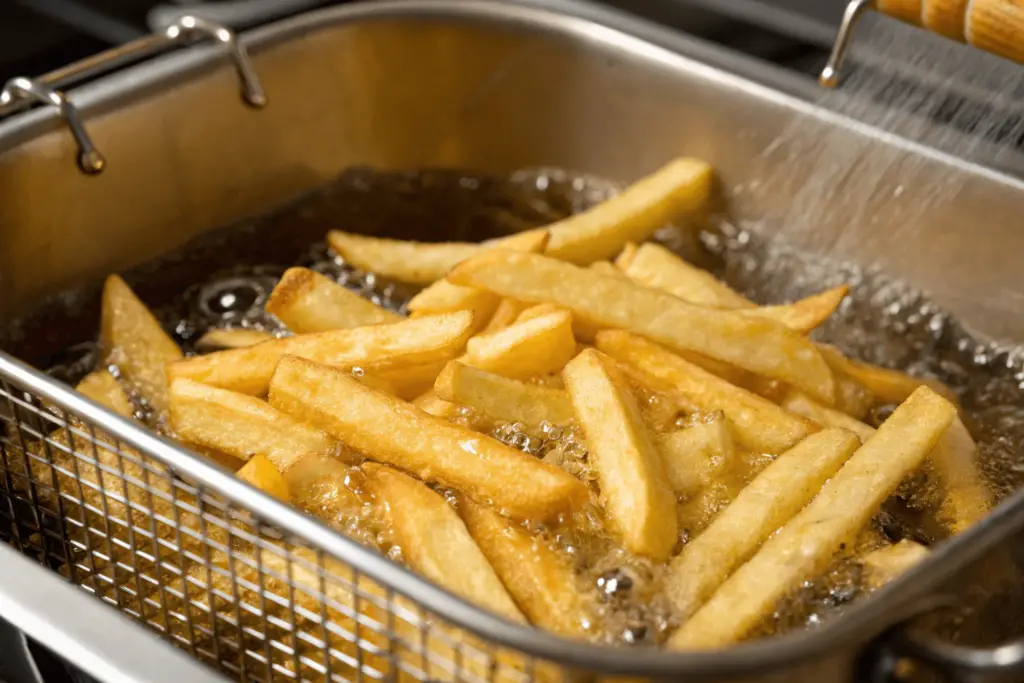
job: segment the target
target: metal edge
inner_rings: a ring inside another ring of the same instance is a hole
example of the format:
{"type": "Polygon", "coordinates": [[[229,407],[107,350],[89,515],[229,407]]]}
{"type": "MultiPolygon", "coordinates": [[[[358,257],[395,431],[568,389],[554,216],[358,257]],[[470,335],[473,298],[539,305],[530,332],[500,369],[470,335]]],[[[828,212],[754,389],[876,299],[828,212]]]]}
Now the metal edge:
{"type": "MultiPolygon", "coordinates": [[[[19,361],[0,353],[0,371],[36,388],[41,396],[91,421],[99,422],[122,441],[157,458],[179,471],[217,487],[229,500],[247,506],[257,494],[275,523],[379,581],[391,584],[458,626],[504,646],[572,667],[643,676],[666,676],[757,673],[807,657],[844,638],[866,638],[880,631],[899,614],[892,602],[906,606],[987,551],[1024,522],[1024,490],[1005,500],[986,520],[968,532],[938,547],[930,558],[873,597],[850,609],[844,616],[813,631],[790,634],[731,648],[726,652],[654,652],[602,647],[571,641],[528,627],[520,626],[483,611],[293,509],[274,500],[175,445],[110,412],[19,361]]],[[[688,68],[729,80],[766,98],[815,114],[840,126],[879,134],[876,129],[835,113],[822,111],[787,89],[779,92],[769,85],[719,70],[729,64],[751,70],[753,76],[790,84],[762,64],[615,12],[567,0],[527,0],[516,6],[490,0],[383,0],[318,10],[240,35],[254,51],[306,32],[328,29],[340,23],[394,15],[461,16],[524,24],[534,29],[557,31],[588,40],[612,43],[669,64],[685,63],[688,68]]],[[[110,97],[133,97],[215,66],[221,55],[201,48],[168,55],[80,89],[81,107],[113,106],[110,97]]],[[[894,135],[881,134],[888,143],[945,164],[958,164],[995,182],[1024,191],[1024,182],[980,165],[969,163],[894,135]]],[[[26,120],[21,131],[36,133],[43,117],[30,112],[13,118],[26,120]]],[[[0,138],[6,134],[10,121],[0,123],[0,138]]]]}
{"type": "Polygon", "coordinates": [[[154,647],[165,642],[154,635],[137,627],[131,620],[109,609],[95,609],[96,600],[51,572],[40,572],[37,563],[0,544],[0,616],[34,640],[43,644],[91,676],[106,683],[223,683],[224,677],[174,647],[154,647]]]}

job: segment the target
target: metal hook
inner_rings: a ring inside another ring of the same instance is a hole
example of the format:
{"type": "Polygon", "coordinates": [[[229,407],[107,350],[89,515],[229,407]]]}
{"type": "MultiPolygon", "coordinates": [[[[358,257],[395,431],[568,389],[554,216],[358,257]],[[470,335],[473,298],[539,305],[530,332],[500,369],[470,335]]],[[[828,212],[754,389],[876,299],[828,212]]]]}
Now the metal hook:
{"type": "Polygon", "coordinates": [[[267,99],[253,67],[246,48],[236,38],[235,33],[226,27],[192,15],[186,15],[164,30],[165,37],[172,42],[179,40],[184,36],[193,33],[212,38],[228,47],[242,84],[244,100],[251,106],[261,108],[266,105],[267,99]]]}
{"type": "Polygon", "coordinates": [[[95,147],[82,122],[77,109],[61,92],[29,78],[18,77],[8,81],[0,95],[0,106],[9,105],[15,98],[31,100],[58,108],[61,116],[67,123],[79,149],[78,160],[79,165],[85,173],[95,174],[101,172],[105,166],[105,158],[95,147]]]}
{"type": "Polygon", "coordinates": [[[857,24],[867,10],[875,8],[876,0],[852,0],[847,6],[830,55],[827,63],[819,77],[819,82],[823,87],[834,88],[839,84],[839,72],[845,59],[852,41],[852,35],[857,24]]]}

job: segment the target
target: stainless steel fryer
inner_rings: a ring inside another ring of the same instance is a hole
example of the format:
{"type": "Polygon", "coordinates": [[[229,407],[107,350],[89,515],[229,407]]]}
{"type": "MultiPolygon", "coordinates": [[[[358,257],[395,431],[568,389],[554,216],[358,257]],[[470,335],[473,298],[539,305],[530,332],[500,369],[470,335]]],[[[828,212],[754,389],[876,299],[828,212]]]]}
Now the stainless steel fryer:
{"type": "MultiPolygon", "coordinates": [[[[507,4],[485,0],[410,0],[369,3],[305,14],[240,36],[269,103],[261,110],[242,104],[237,70],[221,47],[198,46],[155,58],[69,91],[67,103],[20,112],[0,122],[0,314],[11,321],[46,296],[156,257],[197,235],[280,204],[355,165],[468,168],[499,174],[530,166],[557,166],[629,181],[677,152],[703,157],[716,166],[734,217],[759,220],[806,251],[838,251],[851,261],[882,268],[924,291],[982,337],[1024,341],[1020,306],[1024,277],[1015,265],[1024,240],[1014,224],[1024,200],[1022,182],[873,130],[812,104],[812,85],[711,47],[587,5],[559,2],[507,4]],[[822,139],[849,150],[850,172],[831,185],[808,175],[822,139]],[[81,173],[79,144],[61,116],[79,113],[83,129],[106,162],[100,174],[81,173]],[[800,213],[809,187],[830,198],[817,213],[800,213]],[[888,182],[857,180],[881,162],[888,182]]],[[[945,644],[899,622],[936,603],[973,563],[1011,543],[1024,524],[1024,496],[1008,498],[986,523],[936,550],[930,560],[849,613],[817,630],[742,646],[725,653],[686,654],[601,648],[566,641],[492,617],[235,479],[230,474],[82,398],[8,355],[0,354],[0,520],[12,527],[17,550],[57,569],[107,603],[237,680],[279,679],[525,681],[612,675],[685,680],[885,680],[900,655],[934,663],[943,671],[1021,672],[1024,644],[994,650],[945,644]]],[[[129,652],[103,647],[108,667],[82,663],[109,681],[149,678],[142,661],[171,662],[158,643],[140,639],[129,652]]],[[[21,597],[17,614],[8,614],[10,584],[0,577],[0,616],[18,622],[36,600],[41,613],[53,614],[53,594],[21,597]]],[[[108,642],[127,622],[104,632],[70,631],[82,649],[108,642]]],[[[20,565],[0,548],[1,577],[20,565]]]]}

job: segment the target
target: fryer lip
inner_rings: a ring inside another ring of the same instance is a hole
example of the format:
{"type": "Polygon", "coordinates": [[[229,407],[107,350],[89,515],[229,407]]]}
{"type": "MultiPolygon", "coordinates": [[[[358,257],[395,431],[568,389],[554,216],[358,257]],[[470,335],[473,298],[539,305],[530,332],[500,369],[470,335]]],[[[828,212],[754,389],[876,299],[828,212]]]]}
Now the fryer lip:
{"type": "MultiPolygon", "coordinates": [[[[573,641],[494,616],[365,548],[314,519],[266,495],[166,439],[144,429],[0,351],[0,375],[31,387],[43,398],[100,425],[125,443],[212,487],[244,508],[259,500],[261,515],[377,580],[409,596],[452,623],[494,643],[573,668],[611,674],[662,677],[763,674],[825,653],[828,649],[869,640],[920,609],[921,599],[943,582],[1024,526],[1024,490],[1007,497],[985,520],[963,534],[938,546],[926,560],[841,616],[816,629],[734,646],[726,651],[685,653],[660,650],[614,648],[573,641]]],[[[802,110],[812,109],[838,126],[868,129],[865,125],[837,114],[825,113],[811,103],[813,84],[691,37],[684,37],[613,10],[600,9],[572,0],[527,0],[514,4],[491,0],[380,0],[313,11],[239,34],[252,53],[310,32],[328,30],[342,24],[391,18],[429,17],[497,22],[551,32],[572,39],[610,44],[630,54],[641,53],[664,65],[706,70],[743,88],[802,110]]],[[[153,59],[72,91],[77,105],[89,114],[118,107],[122,102],[217,66],[223,57],[214,48],[203,46],[153,59]]],[[[0,122],[0,151],[60,124],[54,111],[38,108],[0,122]]],[[[918,155],[946,160],[1024,191],[1024,182],[985,167],[960,160],[933,149],[872,129],[872,134],[918,155]]]]}

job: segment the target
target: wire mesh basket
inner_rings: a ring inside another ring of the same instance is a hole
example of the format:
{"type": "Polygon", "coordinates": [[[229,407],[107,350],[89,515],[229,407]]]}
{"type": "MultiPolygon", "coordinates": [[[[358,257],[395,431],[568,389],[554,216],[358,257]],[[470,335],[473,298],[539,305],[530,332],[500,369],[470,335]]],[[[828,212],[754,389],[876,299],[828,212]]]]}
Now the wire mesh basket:
{"type": "MultiPolygon", "coordinates": [[[[156,436],[144,432],[87,400],[47,381],[44,376],[0,354],[0,532],[14,546],[199,658],[241,681],[304,680],[401,680],[523,683],[561,678],[561,669],[470,634],[394,586],[418,580],[373,553],[156,436]]],[[[437,589],[434,598],[459,602],[437,589]]]]}

